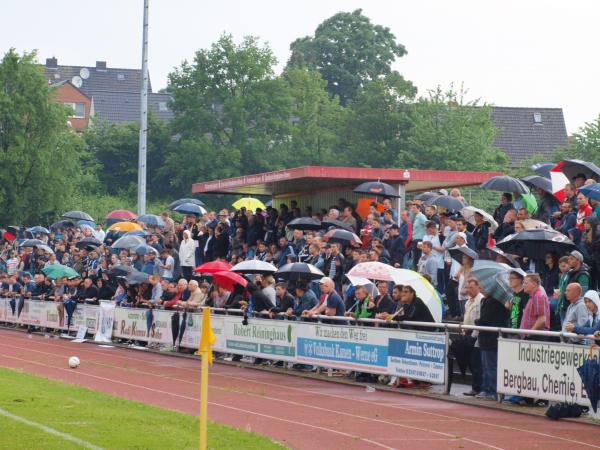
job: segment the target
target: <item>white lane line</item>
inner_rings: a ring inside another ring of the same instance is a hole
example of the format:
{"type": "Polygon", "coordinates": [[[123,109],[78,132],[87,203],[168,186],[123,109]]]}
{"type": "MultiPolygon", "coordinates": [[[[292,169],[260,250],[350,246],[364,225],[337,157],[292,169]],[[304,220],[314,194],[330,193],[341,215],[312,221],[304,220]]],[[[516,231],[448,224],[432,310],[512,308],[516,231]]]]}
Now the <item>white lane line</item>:
{"type": "Polygon", "coordinates": [[[35,428],[55,436],[74,443],[88,449],[95,450],[103,450],[102,448],[69,434],[57,430],[36,422],[30,420],[21,416],[16,415],[10,412],[0,408],[0,415],[35,428]]]}

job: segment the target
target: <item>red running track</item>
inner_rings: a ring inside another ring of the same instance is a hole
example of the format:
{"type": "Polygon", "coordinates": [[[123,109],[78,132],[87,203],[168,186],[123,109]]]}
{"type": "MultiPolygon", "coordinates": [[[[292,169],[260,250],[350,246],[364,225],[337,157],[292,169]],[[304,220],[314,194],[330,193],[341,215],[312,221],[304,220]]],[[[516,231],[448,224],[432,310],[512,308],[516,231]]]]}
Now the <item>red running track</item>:
{"type": "MultiPolygon", "coordinates": [[[[458,448],[529,449],[533,448],[558,449],[600,448],[600,431],[596,426],[562,421],[552,422],[544,418],[390,392],[366,392],[364,388],[216,363],[210,370],[209,415],[211,420],[265,435],[296,449],[432,449],[458,448]]],[[[139,401],[195,415],[199,409],[199,390],[200,364],[195,360],[120,348],[104,348],[89,344],[81,344],[8,330],[0,330],[0,364],[9,367],[139,401]],[[67,368],[67,357],[77,355],[83,363],[76,371],[67,368]]]]}

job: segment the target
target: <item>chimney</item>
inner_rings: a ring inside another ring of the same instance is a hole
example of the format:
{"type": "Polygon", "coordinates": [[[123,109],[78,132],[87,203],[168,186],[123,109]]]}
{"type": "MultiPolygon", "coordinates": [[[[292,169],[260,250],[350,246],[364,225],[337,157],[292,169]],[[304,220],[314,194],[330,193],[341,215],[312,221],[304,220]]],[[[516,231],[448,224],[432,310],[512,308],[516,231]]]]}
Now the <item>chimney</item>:
{"type": "Polygon", "coordinates": [[[107,66],[106,61],[96,61],[96,70],[99,71],[105,71],[107,70],[107,66]]]}
{"type": "Polygon", "coordinates": [[[46,67],[49,68],[53,69],[57,69],[57,59],[54,57],[50,58],[47,58],[46,61],[46,67]]]}

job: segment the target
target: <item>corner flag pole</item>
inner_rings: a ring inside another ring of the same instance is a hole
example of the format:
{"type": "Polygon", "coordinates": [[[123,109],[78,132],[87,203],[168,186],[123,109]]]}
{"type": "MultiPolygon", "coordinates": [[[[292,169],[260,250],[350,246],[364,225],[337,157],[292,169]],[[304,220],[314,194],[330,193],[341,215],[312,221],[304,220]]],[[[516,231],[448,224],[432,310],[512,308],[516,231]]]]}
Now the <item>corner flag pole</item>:
{"type": "Polygon", "coordinates": [[[216,339],[210,325],[210,307],[202,307],[202,323],[201,334],[198,353],[201,357],[201,365],[200,418],[200,450],[207,450],[207,407],[208,385],[208,374],[209,364],[212,365],[212,345],[216,339]]]}

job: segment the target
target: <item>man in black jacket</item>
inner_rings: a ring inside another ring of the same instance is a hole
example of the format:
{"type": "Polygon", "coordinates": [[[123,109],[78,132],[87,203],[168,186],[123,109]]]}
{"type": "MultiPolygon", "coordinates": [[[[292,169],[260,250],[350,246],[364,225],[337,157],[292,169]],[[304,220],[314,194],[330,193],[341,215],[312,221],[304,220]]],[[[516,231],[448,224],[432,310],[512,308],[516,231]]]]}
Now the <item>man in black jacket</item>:
{"type": "MultiPolygon", "coordinates": [[[[498,333],[479,331],[478,342],[480,350],[483,376],[482,379],[481,392],[475,397],[490,400],[497,400],[497,394],[496,388],[497,372],[498,333]]],[[[480,314],[480,318],[475,320],[475,324],[479,326],[502,327],[506,326],[507,316],[507,311],[504,305],[499,301],[489,296],[487,296],[481,300],[480,314]]]]}
{"type": "Polygon", "coordinates": [[[275,287],[276,297],[276,304],[275,308],[271,309],[270,313],[270,317],[273,318],[276,314],[282,312],[286,312],[290,308],[294,308],[294,297],[287,291],[286,287],[286,283],[282,282],[278,282],[275,287]]]}
{"type": "MultiPolygon", "coordinates": [[[[435,322],[435,321],[427,305],[416,295],[416,291],[409,285],[405,285],[402,289],[402,295],[401,299],[402,305],[401,307],[394,316],[394,320],[399,321],[430,322],[435,322]]],[[[423,327],[410,327],[413,329],[423,331],[435,331],[435,328],[423,327]]]]}

